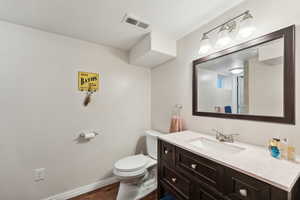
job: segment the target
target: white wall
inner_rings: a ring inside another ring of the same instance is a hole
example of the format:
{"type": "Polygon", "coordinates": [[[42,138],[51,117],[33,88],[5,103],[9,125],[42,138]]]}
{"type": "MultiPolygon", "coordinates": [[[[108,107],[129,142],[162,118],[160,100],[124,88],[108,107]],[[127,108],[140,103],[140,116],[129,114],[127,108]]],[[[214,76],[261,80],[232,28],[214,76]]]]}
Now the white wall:
{"type": "Polygon", "coordinates": [[[128,55],[122,51],[32,29],[21,26],[0,22],[0,105],[1,121],[0,130],[1,134],[0,145],[0,200],[37,200],[106,178],[112,174],[112,167],[114,162],[123,157],[134,153],[139,139],[150,126],[150,71],[144,68],[128,65],[128,55]],[[100,92],[93,95],[91,104],[87,107],[82,106],[84,94],[77,91],[77,72],[79,71],[100,72],[100,92]],[[83,129],[99,130],[104,134],[87,143],[79,143],[75,140],[83,129]],[[33,181],[33,168],[46,168],[46,180],[38,183],[33,181]]]}
{"type": "MultiPolygon", "coordinates": [[[[249,9],[255,18],[255,23],[257,31],[253,38],[276,30],[292,24],[300,24],[300,14],[299,10],[300,2],[297,0],[279,1],[273,0],[250,0],[244,2],[235,8],[227,12],[213,21],[178,41],[178,51],[177,58],[152,70],[152,128],[167,131],[170,120],[170,115],[172,108],[175,104],[183,104],[183,109],[182,114],[186,121],[189,129],[197,131],[210,132],[212,128],[224,128],[225,133],[232,133],[237,132],[241,134],[239,140],[264,146],[269,138],[280,135],[288,137],[296,146],[300,151],[300,128],[299,124],[300,107],[297,105],[296,116],[296,126],[271,123],[248,121],[192,116],[192,61],[199,57],[198,53],[199,43],[202,33],[236,15],[249,9]]],[[[299,80],[300,75],[299,64],[300,54],[297,53],[296,64],[296,86],[297,104],[299,103],[300,95],[299,80]]],[[[297,40],[297,52],[299,52],[300,40],[297,40]]],[[[297,39],[300,36],[299,27],[297,30],[297,39]]]]}
{"type": "Polygon", "coordinates": [[[283,67],[283,63],[275,65],[271,65],[261,62],[257,57],[249,60],[249,105],[249,113],[258,115],[277,116],[283,116],[284,112],[284,108],[283,107],[284,103],[283,101],[284,97],[283,93],[284,93],[283,85],[284,81],[283,80],[284,72],[283,67]]]}

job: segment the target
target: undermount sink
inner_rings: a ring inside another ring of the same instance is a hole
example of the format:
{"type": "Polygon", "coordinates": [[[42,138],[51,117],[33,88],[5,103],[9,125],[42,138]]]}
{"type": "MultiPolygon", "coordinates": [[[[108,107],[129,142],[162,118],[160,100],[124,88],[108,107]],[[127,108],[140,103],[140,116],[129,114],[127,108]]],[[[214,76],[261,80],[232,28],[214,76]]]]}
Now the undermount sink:
{"type": "Polygon", "coordinates": [[[226,143],[224,143],[205,138],[199,138],[188,142],[190,144],[196,147],[204,150],[208,152],[211,152],[225,154],[236,154],[246,149],[242,147],[241,147],[226,143]]]}

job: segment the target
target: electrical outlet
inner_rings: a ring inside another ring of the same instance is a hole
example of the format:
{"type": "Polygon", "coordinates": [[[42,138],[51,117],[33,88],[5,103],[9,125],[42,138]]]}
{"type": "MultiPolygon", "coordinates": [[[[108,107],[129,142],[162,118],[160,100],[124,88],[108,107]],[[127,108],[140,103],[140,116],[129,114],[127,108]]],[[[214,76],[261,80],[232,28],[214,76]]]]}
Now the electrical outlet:
{"type": "Polygon", "coordinates": [[[41,181],[45,179],[45,168],[38,168],[40,169],[35,169],[34,172],[34,179],[36,182],[41,181]]]}

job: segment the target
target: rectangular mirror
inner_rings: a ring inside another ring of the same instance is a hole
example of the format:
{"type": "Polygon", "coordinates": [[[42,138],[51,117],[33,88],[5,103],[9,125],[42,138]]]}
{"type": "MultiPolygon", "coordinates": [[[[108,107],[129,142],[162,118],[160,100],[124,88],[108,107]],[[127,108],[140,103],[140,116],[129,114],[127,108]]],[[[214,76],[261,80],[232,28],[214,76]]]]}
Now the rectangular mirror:
{"type": "Polygon", "coordinates": [[[295,26],[286,28],[242,44],[197,60],[193,62],[194,73],[193,82],[193,115],[216,117],[242,119],[265,121],[295,124],[294,109],[294,81],[295,77],[294,70],[295,61],[294,54],[294,38],[295,26]]]}

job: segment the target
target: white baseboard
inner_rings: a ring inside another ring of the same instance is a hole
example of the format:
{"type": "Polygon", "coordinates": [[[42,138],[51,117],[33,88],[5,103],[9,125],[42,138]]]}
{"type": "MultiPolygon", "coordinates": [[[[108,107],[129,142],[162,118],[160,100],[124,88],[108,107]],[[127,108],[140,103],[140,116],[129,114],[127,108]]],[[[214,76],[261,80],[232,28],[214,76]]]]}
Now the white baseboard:
{"type": "Polygon", "coordinates": [[[106,179],[105,179],[98,181],[98,182],[83,186],[77,188],[72,190],[68,191],[43,199],[41,200],[66,200],[92,191],[111,184],[119,182],[117,181],[119,180],[115,177],[111,177],[106,179]]]}

